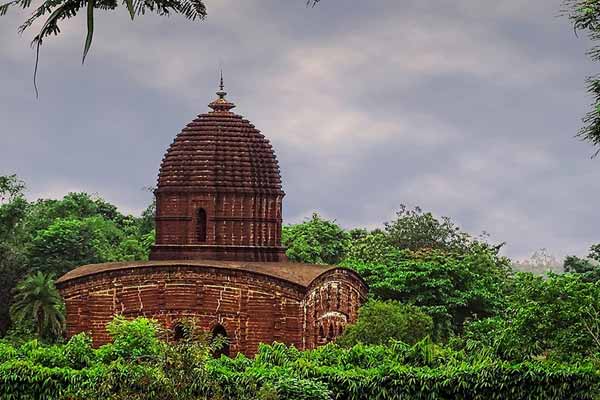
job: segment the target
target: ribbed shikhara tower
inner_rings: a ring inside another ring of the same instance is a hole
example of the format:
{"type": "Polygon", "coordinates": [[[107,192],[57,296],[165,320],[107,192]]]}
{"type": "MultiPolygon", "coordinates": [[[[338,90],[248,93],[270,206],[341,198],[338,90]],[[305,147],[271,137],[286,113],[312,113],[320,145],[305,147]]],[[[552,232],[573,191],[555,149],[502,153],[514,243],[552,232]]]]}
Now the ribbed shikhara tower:
{"type": "Polygon", "coordinates": [[[213,111],[200,115],[187,125],[176,137],[163,158],[156,191],[156,243],[150,255],[151,260],[200,259],[243,261],[286,261],[285,252],[281,245],[282,201],[284,196],[278,163],[270,142],[248,120],[230,111],[236,106],[226,100],[222,77],[217,99],[208,105],[213,111]]]}
{"type": "Polygon", "coordinates": [[[84,265],[70,271],[57,280],[56,284],[65,301],[67,336],[88,331],[97,347],[112,340],[106,327],[116,314],[131,318],[143,316],[156,320],[170,332],[169,340],[179,340],[186,320],[193,318],[203,330],[228,337],[228,344],[223,353],[255,355],[260,343],[283,342],[302,350],[310,349],[334,340],[347,326],[357,320],[359,307],[367,297],[367,286],[355,271],[332,265],[313,265],[288,262],[281,246],[282,200],[284,196],[277,159],[269,142],[249,121],[233,113],[234,104],[226,100],[222,82],[217,99],[209,104],[211,111],[196,118],[179,133],[167,151],[160,168],[157,190],[156,243],[152,249],[149,261],[129,261],[84,265]]]}

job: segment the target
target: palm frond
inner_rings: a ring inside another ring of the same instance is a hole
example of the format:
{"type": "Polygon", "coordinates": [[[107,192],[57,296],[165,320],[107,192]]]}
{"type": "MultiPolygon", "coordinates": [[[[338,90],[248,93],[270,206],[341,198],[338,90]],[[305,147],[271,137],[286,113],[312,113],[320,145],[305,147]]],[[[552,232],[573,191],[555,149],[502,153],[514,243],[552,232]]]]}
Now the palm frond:
{"type": "Polygon", "coordinates": [[[82,60],[82,64],[84,63],[87,54],[91,46],[93,37],[94,27],[94,0],[88,0],[87,7],[87,33],[84,48],[82,60]]]}
{"type": "Polygon", "coordinates": [[[176,11],[182,14],[188,19],[192,20],[201,19],[205,19],[207,14],[205,4],[200,0],[180,0],[178,5],[176,7],[176,11]]]}
{"type": "Polygon", "coordinates": [[[31,3],[32,0],[14,0],[7,3],[1,4],[0,7],[0,16],[5,15],[8,11],[11,6],[16,5],[17,5],[24,9],[30,7],[31,3]]]}
{"type": "Polygon", "coordinates": [[[124,0],[124,4],[125,3],[130,15],[130,16],[133,21],[135,14],[135,10],[133,2],[133,0],[124,0]]]}
{"type": "MultiPolygon", "coordinates": [[[[79,8],[79,2],[67,0],[66,2],[56,8],[48,18],[38,33],[31,42],[31,45],[36,47],[36,54],[33,80],[36,97],[40,96],[37,86],[37,74],[39,62],[39,51],[44,37],[53,34],[57,35],[60,31],[58,26],[58,22],[60,19],[69,18],[75,15],[79,8]]],[[[34,20],[45,13],[46,8],[43,5],[38,8],[38,12],[24,23],[19,29],[22,32],[33,23],[34,20]]],[[[50,3],[48,1],[43,4],[50,3]]]]}
{"type": "MultiPolygon", "coordinates": [[[[35,8],[30,17],[25,20],[18,28],[18,32],[22,33],[45,15],[49,14],[42,27],[32,40],[31,45],[35,50],[35,60],[33,80],[36,98],[39,94],[37,84],[37,77],[40,54],[40,48],[45,38],[51,35],[56,35],[60,33],[59,21],[74,17],[85,4],[87,11],[87,30],[82,59],[83,64],[92,45],[94,29],[94,9],[109,10],[115,9],[119,4],[119,0],[43,0],[41,4],[35,8]]],[[[125,5],[131,19],[134,19],[135,15],[143,15],[147,11],[160,15],[181,14],[186,18],[192,20],[202,20],[206,18],[207,12],[204,0],[120,0],[125,5]]],[[[0,16],[6,14],[11,6],[18,6],[24,9],[32,6],[32,0],[11,0],[0,5],[0,16]]],[[[315,4],[320,0],[309,0],[309,3],[315,4]]]]}

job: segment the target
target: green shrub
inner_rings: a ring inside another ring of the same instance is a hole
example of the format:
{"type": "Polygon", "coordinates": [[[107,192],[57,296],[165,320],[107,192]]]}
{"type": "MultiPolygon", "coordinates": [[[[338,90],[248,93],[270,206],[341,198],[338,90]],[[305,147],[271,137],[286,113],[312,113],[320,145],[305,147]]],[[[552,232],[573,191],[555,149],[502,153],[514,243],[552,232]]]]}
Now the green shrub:
{"type": "Polygon", "coordinates": [[[347,327],[344,333],[336,342],[342,346],[349,347],[359,343],[368,344],[385,344],[391,339],[413,344],[427,336],[431,336],[433,331],[433,319],[417,307],[410,305],[404,305],[394,301],[370,301],[361,307],[357,323],[347,327]]]}

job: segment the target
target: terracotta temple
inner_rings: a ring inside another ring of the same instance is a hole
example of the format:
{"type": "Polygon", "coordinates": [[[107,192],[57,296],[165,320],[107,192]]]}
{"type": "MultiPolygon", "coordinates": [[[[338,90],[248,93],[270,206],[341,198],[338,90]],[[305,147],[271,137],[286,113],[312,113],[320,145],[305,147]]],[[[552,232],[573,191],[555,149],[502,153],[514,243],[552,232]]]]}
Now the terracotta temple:
{"type": "Polygon", "coordinates": [[[288,262],[281,244],[282,209],[283,192],[278,162],[270,143],[249,121],[231,111],[236,106],[226,99],[221,80],[218,98],[208,105],[213,111],[198,116],[179,133],[163,158],[156,190],[156,242],[150,253],[150,261],[108,263],[82,266],[63,275],[56,283],[66,303],[68,337],[83,331],[90,333],[96,346],[110,341],[105,325],[117,314],[129,317],[144,316],[155,319],[172,331],[176,341],[179,321],[192,317],[206,330],[227,336],[229,343],[226,353],[254,355],[260,343],[283,342],[304,350],[326,343],[341,334],[346,326],[356,321],[358,309],[367,296],[367,287],[358,275],[351,270],[329,265],[311,265],[288,262]]]}

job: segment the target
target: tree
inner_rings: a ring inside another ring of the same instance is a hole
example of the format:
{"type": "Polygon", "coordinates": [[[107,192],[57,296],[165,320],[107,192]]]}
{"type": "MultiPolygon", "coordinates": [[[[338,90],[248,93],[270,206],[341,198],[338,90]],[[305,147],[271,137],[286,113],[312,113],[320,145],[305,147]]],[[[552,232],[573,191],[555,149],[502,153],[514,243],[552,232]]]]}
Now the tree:
{"type": "Polygon", "coordinates": [[[61,337],[64,327],[65,318],[64,315],[64,306],[60,295],[54,284],[53,275],[37,272],[29,276],[18,284],[15,291],[14,302],[10,308],[11,318],[18,323],[26,323],[32,321],[35,323],[36,331],[38,337],[49,340],[54,340],[61,337]]]}
{"type": "MultiPolygon", "coordinates": [[[[600,0],[565,0],[564,4],[567,8],[563,11],[571,21],[573,25],[575,33],[584,31],[592,42],[600,41],[600,0]]],[[[592,110],[587,113],[583,119],[584,126],[579,131],[578,136],[583,139],[598,147],[598,150],[594,153],[594,157],[600,153],[600,77],[596,75],[587,78],[588,93],[592,95],[593,99],[592,110]]],[[[587,53],[593,61],[600,61],[600,46],[593,46],[587,53]]]]}
{"type": "MultiPolygon", "coordinates": [[[[462,231],[449,218],[444,216],[439,219],[429,212],[424,212],[420,207],[416,207],[412,210],[408,209],[406,205],[400,205],[396,220],[385,223],[385,229],[390,243],[400,249],[408,249],[412,250],[427,249],[434,249],[446,251],[461,252],[465,252],[476,242],[485,243],[474,239],[468,234],[462,231]]],[[[502,245],[493,247],[499,249],[502,245]]]]}
{"type": "Polygon", "coordinates": [[[38,231],[32,239],[28,255],[32,269],[47,272],[51,272],[59,276],[80,265],[116,261],[131,261],[147,259],[147,244],[144,239],[133,235],[127,235],[111,221],[96,216],[83,219],[57,219],[46,229],[38,231]]]}
{"type": "Polygon", "coordinates": [[[418,251],[404,250],[398,252],[396,258],[383,263],[368,263],[352,260],[346,260],[341,264],[357,271],[369,285],[370,295],[379,300],[395,300],[405,304],[411,304],[419,307],[434,319],[434,335],[436,339],[443,339],[462,332],[464,321],[496,315],[504,309],[507,286],[510,275],[509,261],[490,252],[486,246],[474,247],[467,253],[449,253],[439,250],[422,250],[418,251]]]}
{"type": "Polygon", "coordinates": [[[356,262],[382,264],[388,264],[393,263],[402,257],[402,251],[393,245],[390,240],[388,235],[384,232],[380,230],[376,230],[359,236],[354,234],[344,258],[350,262],[356,262]]]}
{"type": "Polygon", "coordinates": [[[342,259],[349,243],[349,234],[333,221],[321,219],[317,213],[314,213],[311,219],[299,224],[284,226],[282,232],[282,244],[287,247],[287,256],[291,261],[318,264],[336,264],[342,259]]]}
{"type": "Polygon", "coordinates": [[[546,357],[559,360],[581,359],[593,355],[597,356],[600,351],[600,282],[586,282],[577,274],[551,274],[546,278],[528,273],[517,273],[512,285],[512,291],[507,300],[507,307],[502,313],[494,317],[473,322],[466,327],[466,336],[473,351],[482,346],[493,349],[496,354],[506,359],[519,360],[546,357]]]}
{"type": "Polygon", "coordinates": [[[10,322],[8,306],[12,300],[12,290],[18,282],[25,276],[27,269],[27,260],[24,254],[22,243],[22,221],[28,210],[29,206],[23,194],[25,187],[24,183],[14,175],[0,176],[0,304],[6,305],[0,308],[0,336],[7,331],[10,322]]]}
{"type": "Polygon", "coordinates": [[[366,344],[387,344],[391,340],[401,341],[408,344],[414,344],[433,333],[433,320],[419,308],[411,305],[406,305],[393,301],[370,301],[360,308],[358,321],[353,325],[348,326],[342,336],[337,339],[336,343],[342,346],[351,347],[359,343],[366,344]]]}
{"type": "Polygon", "coordinates": [[[580,258],[576,256],[567,256],[564,261],[563,266],[565,272],[579,274],[584,281],[589,282],[593,282],[600,281],[600,243],[595,245],[591,246],[589,254],[587,258],[580,258]]]}
{"type": "MultiPolygon", "coordinates": [[[[154,242],[153,207],[149,207],[140,218],[120,213],[116,207],[99,197],[83,193],[69,193],[61,199],[41,199],[31,203],[24,198],[25,185],[16,175],[0,176],[0,304],[11,304],[13,296],[13,290],[19,281],[33,271],[40,271],[47,274],[52,273],[58,276],[80,265],[99,262],[145,260],[148,256],[150,247],[154,242]]],[[[8,307],[0,307],[0,336],[6,332],[10,324],[8,307]]]]}
{"type": "Polygon", "coordinates": [[[14,175],[8,175],[0,176],[0,205],[5,201],[10,201],[17,197],[21,197],[25,189],[25,185],[23,181],[13,174],[14,175]]]}
{"type": "Polygon", "coordinates": [[[16,284],[27,274],[27,264],[26,259],[22,253],[9,244],[4,242],[0,241],[0,306],[0,337],[7,332],[10,322],[10,318],[8,305],[12,302],[13,295],[12,291],[16,284]]]}

